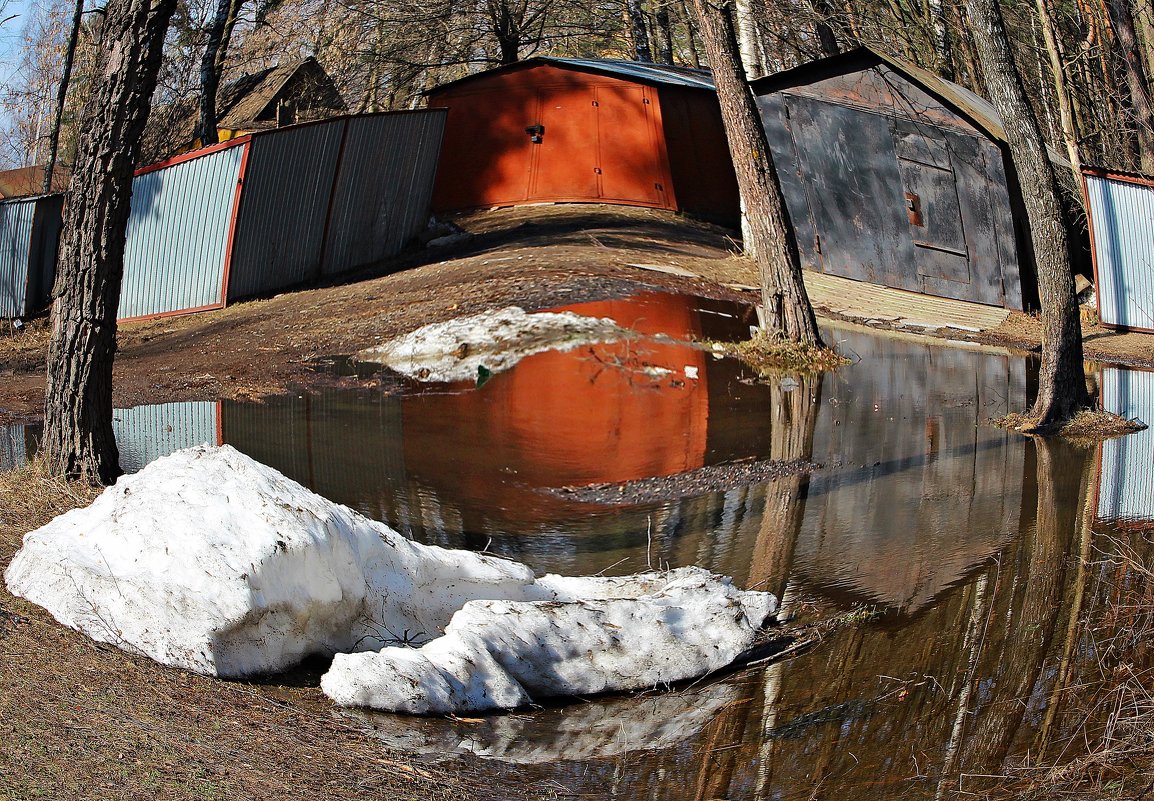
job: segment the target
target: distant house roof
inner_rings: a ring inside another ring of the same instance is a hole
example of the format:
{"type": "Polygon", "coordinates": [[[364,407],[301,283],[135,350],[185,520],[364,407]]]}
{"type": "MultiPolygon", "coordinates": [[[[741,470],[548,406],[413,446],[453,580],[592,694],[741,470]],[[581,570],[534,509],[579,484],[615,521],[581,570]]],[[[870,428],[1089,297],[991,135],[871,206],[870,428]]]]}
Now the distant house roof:
{"type": "MultiPolygon", "coordinates": [[[[31,196],[42,194],[44,171],[44,165],[38,165],[0,171],[0,198],[9,198],[31,196]]],[[[69,168],[58,164],[54,168],[50,193],[61,192],[67,190],[71,172],[69,168]]]]}
{"type": "MultiPolygon", "coordinates": [[[[254,131],[328,116],[346,111],[347,107],[331,78],[312,56],[241,76],[222,85],[218,93],[218,129],[237,131],[254,131]],[[282,118],[281,105],[287,105],[292,109],[286,120],[282,118]]],[[[192,145],[199,116],[198,97],[194,96],[153,110],[142,151],[142,164],[164,158],[192,145]]]]}
{"type": "Polygon", "coordinates": [[[669,65],[605,59],[581,59],[544,56],[530,59],[467,76],[431,89],[426,94],[433,93],[499,72],[527,69],[544,64],[587,72],[598,73],[654,85],[665,85],[716,91],[710,71],[669,65]]]}

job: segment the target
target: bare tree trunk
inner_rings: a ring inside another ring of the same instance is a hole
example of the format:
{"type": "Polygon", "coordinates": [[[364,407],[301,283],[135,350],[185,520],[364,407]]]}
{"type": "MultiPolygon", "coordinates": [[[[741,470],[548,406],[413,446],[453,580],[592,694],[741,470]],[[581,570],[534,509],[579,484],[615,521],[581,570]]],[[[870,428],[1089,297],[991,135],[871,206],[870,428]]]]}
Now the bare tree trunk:
{"type": "Polygon", "coordinates": [[[944,11],[942,0],[928,0],[929,11],[932,23],[934,52],[937,72],[945,79],[953,81],[956,75],[948,24],[944,11]]]}
{"type": "Polygon", "coordinates": [[[1065,59],[1059,32],[1049,8],[1049,0],[1037,0],[1042,32],[1053,76],[1059,109],[1059,117],[1062,135],[1075,176],[1076,186],[1081,184],[1081,157],[1074,115],[1064,63],[1065,59]]]}
{"type": "Polygon", "coordinates": [[[834,11],[827,0],[810,0],[811,11],[814,15],[814,31],[820,46],[821,54],[826,57],[839,54],[840,50],[834,30],[830,22],[834,11]]]}
{"type": "Polygon", "coordinates": [[[225,40],[225,32],[230,13],[236,0],[218,0],[209,30],[205,51],[202,56],[200,71],[201,90],[200,97],[200,111],[198,123],[194,137],[199,140],[201,147],[218,143],[216,103],[224,55],[222,51],[227,47],[225,40]]]}
{"type": "Polygon", "coordinates": [[[709,0],[693,0],[703,42],[710,61],[730,150],[761,280],[762,298],[768,332],[799,343],[822,345],[817,324],[802,278],[798,248],[764,130],[740,61],[730,6],[715,7],[709,0]]]}
{"type": "Polygon", "coordinates": [[[645,63],[653,62],[645,16],[642,6],[642,0],[626,0],[626,10],[634,53],[634,60],[645,63]]]}
{"type": "Polygon", "coordinates": [[[734,9],[736,20],[736,30],[739,43],[741,59],[747,78],[751,80],[763,76],[765,72],[758,39],[757,27],[751,0],[735,0],[734,9]]]}
{"type": "Polygon", "coordinates": [[[656,33],[658,54],[657,58],[660,64],[674,65],[673,52],[673,35],[668,6],[662,1],[655,13],[656,33]]]}
{"type": "Polygon", "coordinates": [[[47,158],[45,162],[42,191],[46,195],[52,191],[53,176],[56,164],[60,132],[77,44],[82,21],[84,0],[76,0],[69,42],[66,50],[61,79],[59,84],[53,125],[50,135],[47,158]]]}
{"type": "Polygon", "coordinates": [[[123,268],[123,256],[133,172],[160,63],[165,34],[177,0],[110,0],[107,6],[101,45],[97,55],[91,92],[82,113],[76,162],[65,208],[54,297],[48,361],[43,448],[52,471],[58,474],[104,484],[113,482],[119,474],[118,453],[112,429],[112,366],[116,343],[116,319],[123,268]]]}
{"type": "Polygon", "coordinates": [[[1041,433],[1053,432],[1087,404],[1079,314],[1075,298],[1067,225],[1059,199],[1057,181],[1020,76],[1014,63],[997,0],[965,0],[970,26],[991,101],[1001,116],[1029,223],[1037,269],[1043,326],[1043,345],[1038,398],[1029,414],[1031,425],[1041,433]]]}
{"type": "Polygon", "coordinates": [[[1134,22],[1129,5],[1125,0],[1106,0],[1110,22],[1123,57],[1126,79],[1136,124],[1140,163],[1143,172],[1154,173],[1154,100],[1151,96],[1145,68],[1134,27],[1134,22]]]}
{"type": "Polygon", "coordinates": [[[697,31],[695,27],[694,16],[688,5],[688,0],[682,0],[682,11],[684,12],[686,29],[686,40],[691,66],[696,69],[701,69],[700,53],[698,43],[697,31]]]}

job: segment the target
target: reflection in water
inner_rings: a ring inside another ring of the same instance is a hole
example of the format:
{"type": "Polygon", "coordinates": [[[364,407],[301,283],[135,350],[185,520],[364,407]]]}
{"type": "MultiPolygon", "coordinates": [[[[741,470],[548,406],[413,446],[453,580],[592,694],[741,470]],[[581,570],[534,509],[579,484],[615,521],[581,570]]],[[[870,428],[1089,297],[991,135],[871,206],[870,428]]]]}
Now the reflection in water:
{"type": "MultiPolygon", "coordinates": [[[[471,754],[517,783],[550,782],[577,796],[651,799],[940,798],[969,789],[1016,758],[1061,754],[1077,736],[1104,725],[1064,689],[1088,682],[1111,658],[1078,622],[1097,622],[1097,637],[1127,628],[1113,589],[1120,578],[1149,595],[1149,581],[1097,555],[1106,546],[1092,529],[1095,517],[1145,518],[1152,450],[1141,436],[1106,443],[1098,492],[1098,452],[1031,440],[985,425],[985,420],[1026,406],[1026,365],[1015,358],[835,331],[831,335],[862,360],[832,375],[766,386],[749,383],[741,367],[683,345],[655,340],[534,356],[477,389],[464,386],[420,388],[398,398],[352,390],[255,403],[183,404],[118,414],[121,449],[141,459],[195,441],[225,441],[317,490],[427,542],[489,550],[525,560],[537,569],[571,573],[629,572],[653,565],[699,564],[783,595],[785,611],[802,617],[870,604],[883,611],[879,621],[834,632],[816,648],[784,663],[745,671],[673,694],[604,700],[470,722],[373,717],[371,726],[390,743],[423,751],[471,754]],[[542,487],[631,479],[746,459],[810,458],[826,466],[812,474],[636,507],[589,506],[537,491],[542,487]]],[[[668,297],[669,308],[616,303],[586,310],[643,330],[704,337],[721,316],[700,313],[689,300],[668,297]]],[[[1103,382],[1105,398],[1148,398],[1145,376],[1121,375],[1103,382]]],[[[1134,528],[1114,530],[1149,565],[1151,541],[1134,528]]]]}
{"type": "Polygon", "coordinates": [[[1143,521],[1154,520],[1154,372],[1108,368],[1103,371],[1100,382],[1102,403],[1105,410],[1130,419],[1138,419],[1150,426],[1139,433],[1103,442],[1101,464],[1101,488],[1098,505],[1099,518],[1143,521]]]}

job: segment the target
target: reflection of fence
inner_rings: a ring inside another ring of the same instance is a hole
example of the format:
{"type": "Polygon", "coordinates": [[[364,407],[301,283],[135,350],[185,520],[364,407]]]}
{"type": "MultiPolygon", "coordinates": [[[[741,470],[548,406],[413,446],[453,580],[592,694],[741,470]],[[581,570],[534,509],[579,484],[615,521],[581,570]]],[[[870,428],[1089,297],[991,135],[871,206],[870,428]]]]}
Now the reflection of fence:
{"type": "Polygon", "coordinates": [[[150,462],[184,448],[205,444],[220,444],[219,402],[185,402],[143,406],[116,410],[112,421],[119,451],[121,468],[128,473],[138,471],[150,462]]]}
{"type": "Polygon", "coordinates": [[[46,306],[50,300],[61,217],[63,195],[50,195],[0,202],[0,318],[23,318],[46,306]]]}
{"type": "Polygon", "coordinates": [[[1108,368],[1103,371],[1101,382],[1101,397],[1104,410],[1131,419],[1136,418],[1153,427],[1146,430],[1104,442],[1102,446],[1098,506],[1098,518],[1154,521],[1154,372],[1108,368]]]}
{"type": "Polygon", "coordinates": [[[1154,202],[1154,179],[1094,169],[1085,171],[1084,179],[1093,248],[1098,308],[1102,322],[1106,325],[1154,332],[1154,202]]]}
{"type": "Polygon", "coordinates": [[[0,471],[16,469],[27,465],[32,450],[28,441],[26,426],[19,424],[0,426],[0,471]]]}

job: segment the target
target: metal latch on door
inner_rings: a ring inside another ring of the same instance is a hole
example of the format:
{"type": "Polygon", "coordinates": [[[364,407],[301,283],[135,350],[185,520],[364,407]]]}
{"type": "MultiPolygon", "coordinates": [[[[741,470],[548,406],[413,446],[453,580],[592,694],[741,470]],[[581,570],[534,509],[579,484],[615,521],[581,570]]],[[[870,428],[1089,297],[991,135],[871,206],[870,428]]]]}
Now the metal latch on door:
{"type": "Polygon", "coordinates": [[[525,132],[530,136],[531,143],[538,144],[542,143],[545,129],[543,125],[537,124],[525,128],[525,132]]]}

